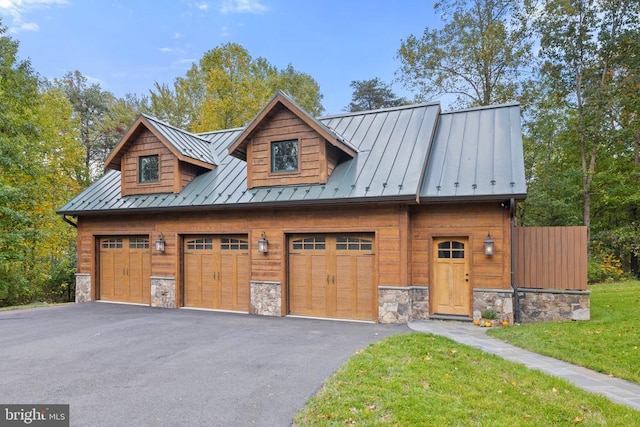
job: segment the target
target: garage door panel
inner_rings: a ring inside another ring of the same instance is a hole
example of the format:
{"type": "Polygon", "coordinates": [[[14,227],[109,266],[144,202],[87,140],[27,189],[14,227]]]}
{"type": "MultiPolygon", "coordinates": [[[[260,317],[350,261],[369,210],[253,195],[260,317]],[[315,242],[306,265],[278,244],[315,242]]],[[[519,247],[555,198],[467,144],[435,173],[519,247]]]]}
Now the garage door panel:
{"type": "Polygon", "coordinates": [[[100,239],[99,268],[100,281],[98,298],[104,300],[135,303],[150,303],[150,255],[149,240],[147,236],[121,236],[100,239]]]}
{"type": "Polygon", "coordinates": [[[192,307],[241,311],[248,311],[250,295],[249,287],[250,273],[248,242],[246,236],[213,236],[186,237],[184,245],[185,249],[184,268],[185,306],[192,307]],[[189,258],[197,255],[197,261],[189,258]]]}
{"type": "Polygon", "coordinates": [[[355,235],[329,236],[291,236],[289,246],[289,271],[290,313],[300,315],[373,320],[373,268],[373,238],[368,236],[364,238],[355,235]]]}
{"type": "Polygon", "coordinates": [[[115,255],[111,252],[101,252],[100,255],[100,296],[99,294],[100,299],[106,299],[113,298],[114,294],[115,274],[115,255]]]}
{"type": "Polygon", "coordinates": [[[188,307],[193,306],[198,306],[202,302],[201,291],[200,266],[200,258],[197,254],[185,253],[184,256],[184,267],[185,283],[189,283],[189,286],[185,286],[184,304],[188,307]]]}

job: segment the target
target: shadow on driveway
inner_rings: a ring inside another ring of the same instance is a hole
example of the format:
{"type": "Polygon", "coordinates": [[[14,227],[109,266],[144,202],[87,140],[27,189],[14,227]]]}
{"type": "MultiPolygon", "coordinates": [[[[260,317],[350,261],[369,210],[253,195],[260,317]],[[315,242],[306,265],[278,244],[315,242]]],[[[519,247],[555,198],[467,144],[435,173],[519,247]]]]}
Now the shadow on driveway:
{"type": "Polygon", "coordinates": [[[127,425],[287,426],[291,424],[292,417],[321,386],[324,379],[330,375],[356,351],[387,336],[408,331],[406,325],[385,325],[292,318],[278,318],[203,311],[156,309],[140,306],[99,303],[82,304],[0,312],[0,356],[2,371],[0,378],[0,404],[70,404],[70,425],[100,426],[127,425]]]}

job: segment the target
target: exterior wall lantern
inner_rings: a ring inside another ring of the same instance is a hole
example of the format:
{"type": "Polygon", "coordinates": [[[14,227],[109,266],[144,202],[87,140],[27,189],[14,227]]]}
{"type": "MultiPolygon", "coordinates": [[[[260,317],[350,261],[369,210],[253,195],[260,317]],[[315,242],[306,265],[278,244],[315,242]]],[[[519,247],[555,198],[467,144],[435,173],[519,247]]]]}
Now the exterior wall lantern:
{"type": "Polygon", "coordinates": [[[165,249],[165,242],[162,232],[157,238],[155,242],[155,249],[157,252],[164,253],[165,249]]]}
{"type": "Polygon", "coordinates": [[[259,240],[258,241],[258,252],[261,253],[266,254],[268,251],[268,241],[266,238],[265,232],[263,231],[259,240]]]}
{"type": "Polygon", "coordinates": [[[484,254],[487,256],[493,256],[494,254],[494,242],[491,237],[489,231],[486,240],[485,238],[484,245],[484,254]]]}

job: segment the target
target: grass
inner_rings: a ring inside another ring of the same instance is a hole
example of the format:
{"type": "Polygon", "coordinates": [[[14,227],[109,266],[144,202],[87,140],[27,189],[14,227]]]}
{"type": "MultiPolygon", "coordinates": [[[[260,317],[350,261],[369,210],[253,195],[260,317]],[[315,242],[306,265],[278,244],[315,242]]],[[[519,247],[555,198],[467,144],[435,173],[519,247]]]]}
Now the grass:
{"type": "Polygon", "coordinates": [[[589,368],[597,371],[634,382],[640,383],[640,281],[630,281],[622,283],[594,285],[590,287],[591,292],[591,320],[582,322],[546,323],[526,324],[503,328],[490,329],[488,334],[523,348],[589,368]]]}
{"type": "Polygon", "coordinates": [[[55,306],[59,305],[74,304],[71,302],[67,302],[69,303],[36,303],[14,306],[12,306],[0,307],[0,311],[16,310],[21,309],[38,308],[55,306]]]}
{"type": "Polygon", "coordinates": [[[469,426],[503,426],[526,425],[534,426],[607,425],[625,426],[640,425],[640,412],[611,402],[600,396],[588,393],[563,380],[521,366],[442,337],[418,333],[412,333],[393,336],[359,351],[328,380],[318,394],[312,398],[294,420],[298,426],[318,425],[469,426]]]}

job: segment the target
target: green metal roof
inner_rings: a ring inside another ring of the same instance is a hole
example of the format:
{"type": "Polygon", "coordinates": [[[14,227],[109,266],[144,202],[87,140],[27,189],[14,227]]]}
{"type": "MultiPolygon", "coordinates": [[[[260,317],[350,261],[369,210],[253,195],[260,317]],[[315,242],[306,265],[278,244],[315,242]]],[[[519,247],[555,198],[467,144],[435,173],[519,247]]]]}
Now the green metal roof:
{"type": "Polygon", "coordinates": [[[355,157],[337,165],[326,184],[263,187],[248,189],[246,185],[247,163],[230,155],[227,149],[242,132],[244,128],[204,133],[182,140],[184,133],[150,117],[144,116],[165,132],[167,137],[195,150],[194,140],[200,153],[206,140],[208,152],[217,167],[195,178],[178,194],[162,194],[121,196],[120,171],[110,171],[59,210],[60,214],[77,215],[96,213],[134,211],[138,212],[168,209],[206,209],[276,205],[338,203],[391,200],[413,201],[451,198],[461,200],[477,199],[524,198],[526,190],[518,105],[511,105],[441,113],[438,102],[378,110],[341,114],[315,119],[358,150],[355,157]]]}

